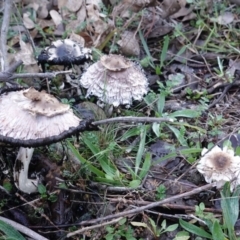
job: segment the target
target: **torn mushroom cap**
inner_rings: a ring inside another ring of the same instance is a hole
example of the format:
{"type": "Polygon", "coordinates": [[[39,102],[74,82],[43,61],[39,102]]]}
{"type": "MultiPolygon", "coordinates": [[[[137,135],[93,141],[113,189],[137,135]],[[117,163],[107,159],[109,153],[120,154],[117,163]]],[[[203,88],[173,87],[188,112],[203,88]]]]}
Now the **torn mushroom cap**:
{"type": "Polygon", "coordinates": [[[234,151],[226,147],[222,149],[217,146],[216,146],[208,152],[208,150],[207,149],[203,149],[202,154],[203,155],[199,162],[197,166],[197,170],[201,173],[202,173],[207,183],[215,183],[216,187],[219,188],[223,186],[225,182],[230,181],[231,181],[231,189],[232,191],[235,187],[235,186],[239,184],[240,180],[240,157],[238,156],[234,156],[234,151]]]}
{"type": "Polygon", "coordinates": [[[140,101],[143,97],[148,91],[148,81],[140,66],[137,64],[127,59],[120,55],[111,54],[111,55],[101,57],[100,61],[97,62],[90,66],[80,79],[80,83],[83,87],[88,89],[87,92],[87,96],[92,95],[97,96],[99,100],[105,103],[112,105],[116,107],[121,104],[128,105],[132,105],[132,99],[140,101]]]}
{"type": "Polygon", "coordinates": [[[49,55],[49,60],[60,59],[66,57],[66,56],[70,58],[74,59],[80,56],[84,55],[84,57],[89,58],[91,58],[91,50],[87,48],[84,48],[80,46],[75,42],[69,39],[64,39],[66,40],[58,40],[54,42],[53,42],[51,46],[47,48],[44,49],[47,50],[49,55]]]}
{"type": "Polygon", "coordinates": [[[59,65],[70,66],[74,64],[80,65],[91,60],[92,60],[92,53],[91,49],[80,46],[79,44],[69,39],[64,39],[66,40],[58,40],[53,42],[50,46],[45,48],[40,54],[38,57],[38,63],[42,65],[43,70],[45,71],[45,64],[47,63],[51,65],[59,65]]]}
{"type": "Polygon", "coordinates": [[[74,115],[69,105],[61,103],[53,96],[44,92],[39,92],[32,88],[28,88],[30,89],[7,92],[0,95],[0,141],[9,143],[17,146],[30,147],[34,147],[46,145],[55,142],[59,141],[75,133],[86,129],[90,121],[85,121],[80,119],[74,115]]]}

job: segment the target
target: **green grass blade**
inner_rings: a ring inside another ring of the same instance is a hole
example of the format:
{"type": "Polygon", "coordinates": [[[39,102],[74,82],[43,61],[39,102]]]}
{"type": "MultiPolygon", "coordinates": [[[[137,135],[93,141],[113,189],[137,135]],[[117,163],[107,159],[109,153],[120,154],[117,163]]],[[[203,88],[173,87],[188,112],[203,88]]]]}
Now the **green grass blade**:
{"type": "Polygon", "coordinates": [[[147,130],[146,132],[147,127],[146,126],[142,126],[140,134],[141,139],[140,142],[136,158],[135,165],[135,175],[137,175],[141,162],[145,147],[146,134],[147,130]]]}
{"type": "Polygon", "coordinates": [[[9,239],[9,238],[17,240],[25,240],[25,238],[14,228],[10,225],[1,220],[0,221],[0,231],[4,233],[6,238],[4,239],[9,239]]]}
{"type": "Polygon", "coordinates": [[[84,158],[83,158],[76,148],[68,141],[67,140],[67,144],[70,149],[73,153],[78,159],[81,163],[87,165],[88,168],[91,172],[95,174],[99,177],[103,177],[105,176],[104,172],[103,172],[95,167],[88,161],[84,158]]]}
{"type": "Polygon", "coordinates": [[[176,138],[180,143],[182,146],[188,146],[188,145],[185,138],[184,137],[184,136],[178,129],[173,126],[169,125],[167,125],[169,129],[173,132],[176,137],[176,138]]]}
{"type": "Polygon", "coordinates": [[[155,65],[152,60],[152,56],[151,55],[147,44],[145,40],[141,30],[139,30],[139,36],[142,43],[144,49],[149,59],[150,66],[155,69],[155,65]]]}
{"type": "Polygon", "coordinates": [[[160,69],[164,66],[164,62],[167,56],[167,53],[169,45],[170,39],[168,35],[164,36],[164,41],[163,46],[161,51],[160,60],[160,69]]]}
{"type": "Polygon", "coordinates": [[[151,166],[151,153],[147,152],[149,153],[146,153],[145,159],[143,163],[142,167],[139,174],[139,178],[142,179],[145,177],[149,170],[151,166]]]}

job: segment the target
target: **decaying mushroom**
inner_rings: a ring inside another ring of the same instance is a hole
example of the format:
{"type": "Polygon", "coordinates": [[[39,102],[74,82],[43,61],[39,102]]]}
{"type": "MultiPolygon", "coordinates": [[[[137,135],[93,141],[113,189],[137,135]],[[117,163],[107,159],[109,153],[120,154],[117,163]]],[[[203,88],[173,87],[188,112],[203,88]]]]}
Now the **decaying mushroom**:
{"type": "Polygon", "coordinates": [[[240,156],[234,156],[234,151],[227,147],[223,147],[223,149],[217,146],[216,146],[209,151],[205,147],[202,151],[202,157],[199,162],[197,166],[197,170],[203,175],[207,183],[214,183],[217,188],[221,188],[228,180],[230,182],[230,186],[231,192],[238,185],[240,184],[240,156]]]}
{"type": "Polygon", "coordinates": [[[140,66],[136,63],[131,61],[120,55],[111,54],[102,56],[100,60],[90,66],[80,79],[80,83],[82,87],[87,88],[87,92],[86,97],[92,95],[97,96],[99,100],[103,102],[117,107],[121,104],[126,105],[132,105],[132,99],[140,101],[143,97],[148,91],[148,81],[140,66]]]}
{"type": "Polygon", "coordinates": [[[32,88],[22,90],[3,92],[0,96],[0,141],[11,144],[11,145],[20,146],[20,148],[14,169],[14,178],[16,186],[22,191],[26,193],[31,193],[37,191],[37,180],[28,179],[28,168],[33,152],[33,147],[41,146],[53,143],[61,140],[73,134],[87,129],[91,121],[79,119],[72,111],[69,106],[60,102],[53,96],[44,92],[39,92],[32,88]]]}
{"type": "Polygon", "coordinates": [[[87,48],[81,46],[75,42],[69,39],[64,39],[66,40],[59,40],[52,42],[52,44],[48,47],[47,47],[43,50],[42,51],[38,57],[38,63],[41,64],[43,71],[45,71],[45,64],[54,65],[64,65],[65,67],[69,67],[74,64],[79,65],[83,64],[88,61],[92,60],[91,49],[87,48]]]}

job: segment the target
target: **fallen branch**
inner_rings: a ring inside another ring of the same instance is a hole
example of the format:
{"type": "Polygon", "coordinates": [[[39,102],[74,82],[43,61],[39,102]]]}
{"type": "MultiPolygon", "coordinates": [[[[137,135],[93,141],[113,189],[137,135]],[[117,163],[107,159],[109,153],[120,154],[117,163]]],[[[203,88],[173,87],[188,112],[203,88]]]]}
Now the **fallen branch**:
{"type": "Polygon", "coordinates": [[[135,123],[144,123],[151,122],[149,123],[160,122],[171,122],[173,121],[172,118],[162,117],[163,118],[159,117],[136,117],[129,116],[125,117],[118,117],[106,119],[92,122],[92,124],[97,125],[112,123],[128,122],[135,123]]]}
{"type": "MultiPolygon", "coordinates": [[[[113,220],[111,219],[116,219],[120,217],[126,217],[130,215],[139,213],[152,208],[163,205],[164,204],[175,201],[179,199],[193,195],[211,188],[214,187],[214,183],[210,183],[212,184],[208,184],[201,187],[196,188],[188,192],[176,195],[177,196],[170,197],[163,200],[148,204],[148,205],[140,207],[138,207],[135,209],[130,210],[106,216],[107,217],[104,217],[92,220],[87,221],[83,221],[79,224],[82,225],[95,224],[99,222],[113,220]]],[[[79,230],[67,234],[67,237],[70,237],[79,233],[75,233],[79,230]]],[[[58,227],[62,227],[60,226],[58,225],[58,227]]]]}

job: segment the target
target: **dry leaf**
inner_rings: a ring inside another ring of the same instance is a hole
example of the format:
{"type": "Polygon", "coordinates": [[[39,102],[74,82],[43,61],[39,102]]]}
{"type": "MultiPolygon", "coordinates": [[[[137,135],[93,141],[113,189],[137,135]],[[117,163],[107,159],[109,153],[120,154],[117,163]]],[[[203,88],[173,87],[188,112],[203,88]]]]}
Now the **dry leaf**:
{"type": "Polygon", "coordinates": [[[72,12],[77,12],[80,8],[82,6],[83,0],[68,0],[66,6],[67,9],[72,12]]]}
{"type": "Polygon", "coordinates": [[[29,29],[33,29],[35,25],[35,24],[30,18],[30,14],[31,16],[30,12],[25,12],[23,15],[23,22],[26,28],[29,29]]]}
{"type": "Polygon", "coordinates": [[[232,23],[234,19],[234,17],[233,13],[229,12],[226,12],[224,13],[217,18],[217,22],[221,25],[226,25],[232,23]]]}
{"type": "Polygon", "coordinates": [[[73,34],[72,32],[69,38],[73,41],[76,42],[82,47],[86,46],[85,45],[85,39],[81,36],[77,34],[76,35],[73,31],[73,34]]]}
{"type": "Polygon", "coordinates": [[[51,10],[50,13],[50,15],[53,21],[56,26],[60,25],[62,22],[62,18],[60,14],[55,10],[51,10]]]}
{"type": "Polygon", "coordinates": [[[129,31],[125,31],[121,36],[121,41],[120,39],[117,43],[121,46],[121,50],[124,55],[131,56],[139,56],[140,52],[140,48],[138,40],[136,38],[135,32],[129,31]]]}
{"type": "Polygon", "coordinates": [[[29,65],[36,64],[37,62],[35,58],[34,57],[32,46],[28,43],[25,43],[25,42],[21,40],[19,41],[21,50],[15,55],[15,57],[16,61],[21,60],[22,60],[24,65],[29,65]]]}

